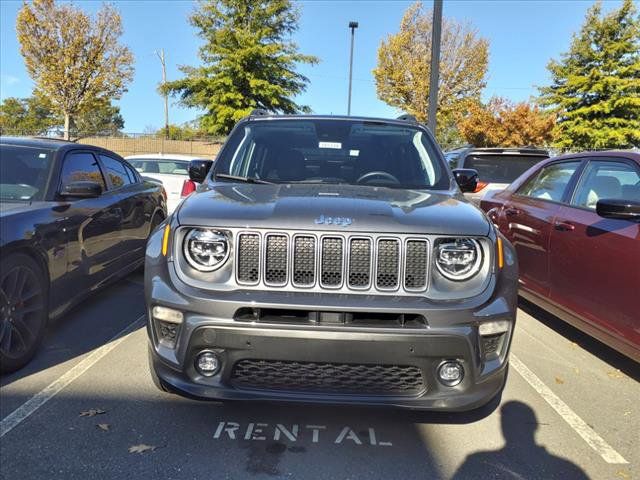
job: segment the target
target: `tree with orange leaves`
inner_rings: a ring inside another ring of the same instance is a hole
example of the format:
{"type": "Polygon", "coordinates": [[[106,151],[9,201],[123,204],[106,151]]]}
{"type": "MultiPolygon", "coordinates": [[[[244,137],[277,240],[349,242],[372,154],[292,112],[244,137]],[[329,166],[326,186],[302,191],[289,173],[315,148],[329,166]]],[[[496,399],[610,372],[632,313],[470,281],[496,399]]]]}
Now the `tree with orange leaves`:
{"type": "Polygon", "coordinates": [[[555,116],[541,111],[538,106],[525,102],[515,103],[500,97],[492,97],[486,105],[477,102],[470,105],[465,114],[459,116],[457,124],[459,130],[466,141],[477,147],[513,147],[533,145],[541,146],[549,144],[552,139],[555,122],[555,116]]]}

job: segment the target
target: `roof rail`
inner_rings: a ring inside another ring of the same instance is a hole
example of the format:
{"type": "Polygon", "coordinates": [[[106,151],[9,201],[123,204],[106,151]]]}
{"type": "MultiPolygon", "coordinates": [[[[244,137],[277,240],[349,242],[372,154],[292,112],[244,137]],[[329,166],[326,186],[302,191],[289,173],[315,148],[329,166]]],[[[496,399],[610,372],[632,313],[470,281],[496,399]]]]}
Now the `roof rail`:
{"type": "Polygon", "coordinates": [[[257,108],[253,110],[252,111],[249,116],[267,116],[272,114],[265,109],[257,108]]]}
{"type": "Polygon", "coordinates": [[[403,113],[403,114],[397,117],[397,120],[405,121],[415,123],[417,123],[417,119],[413,115],[405,113],[403,113]]]}

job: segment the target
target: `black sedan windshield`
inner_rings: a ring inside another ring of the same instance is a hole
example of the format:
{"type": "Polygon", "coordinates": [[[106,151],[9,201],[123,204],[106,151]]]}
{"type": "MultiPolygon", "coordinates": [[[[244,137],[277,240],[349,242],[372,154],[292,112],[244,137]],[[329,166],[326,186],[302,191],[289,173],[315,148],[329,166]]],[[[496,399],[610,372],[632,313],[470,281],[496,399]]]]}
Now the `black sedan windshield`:
{"type": "Polygon", "coordinates": [[[231,176],[266,183],[307,183],[373,185],[396,188],[419,189],[448,188],[449,180],[432,140],[425,131],[416,126],[373,121],[341,119],[276,119],[278,120],[249,121],[234,130],[217,162],[213,176],[216,181],[235,181],[231,176]]]}
{"type": "Polygon", "coordinates": [[[52,154],[51,150],[23,146],[5,145],[0,145],[0,201],[35,201],[43,199],[52,163],[52,154]]]}

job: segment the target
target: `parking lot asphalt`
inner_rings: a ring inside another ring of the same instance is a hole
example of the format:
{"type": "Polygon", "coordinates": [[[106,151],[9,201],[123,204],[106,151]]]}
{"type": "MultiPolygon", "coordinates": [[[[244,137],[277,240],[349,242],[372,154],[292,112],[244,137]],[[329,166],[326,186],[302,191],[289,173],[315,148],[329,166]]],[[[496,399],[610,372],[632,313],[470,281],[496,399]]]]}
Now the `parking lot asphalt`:
{"type": "Polygon", "coordinates": [[[460,414],[443,414],[399,411],[391,409],[251,403],[225,404],[188,400],[156,390],[148,374],[142,276],[137,273],[98,294],[53,324],[37,357],[26,368],[0,379],[0,473],[2,479],[171,478],[179,479],[222,478],[380,479],[495,478],[532,479],[640,479],[640,366],[533,306],[524,303],[519,311],[508,382],[500,400],[478,411],[460,414]]]}

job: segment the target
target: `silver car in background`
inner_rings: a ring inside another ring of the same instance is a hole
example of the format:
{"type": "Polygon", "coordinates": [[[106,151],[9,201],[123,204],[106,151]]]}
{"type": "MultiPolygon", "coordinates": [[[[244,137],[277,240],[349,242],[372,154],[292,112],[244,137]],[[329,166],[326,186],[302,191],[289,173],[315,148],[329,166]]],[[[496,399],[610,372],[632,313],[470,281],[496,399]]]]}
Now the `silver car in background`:
{"type": "Polygon", "coordinates": [[[159,181],[165,188],[167,195],[167,210],[169,213],[173,212],[181,200],[196,190],[197,184],[190,179],[188,173],[189,162],[192,160],[207,160],[200,157],[175,154],[167,154],[157,153],[155,154],[144,154],[128,156],[126,159],[139,173],[145,177],[159,181]]]}
{"type": "Polygon", "coordinates": [[[550,157],[548,150],[527,147],[519,148],[476,148],[470,145],[445,152],[445,158],[452,169],[473,169],[478,172],[479,180],[474,192],[465,193],[466,197],[477,205],[482,201],[503,190],[522,174],[537,163],[550,157]]]}

